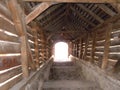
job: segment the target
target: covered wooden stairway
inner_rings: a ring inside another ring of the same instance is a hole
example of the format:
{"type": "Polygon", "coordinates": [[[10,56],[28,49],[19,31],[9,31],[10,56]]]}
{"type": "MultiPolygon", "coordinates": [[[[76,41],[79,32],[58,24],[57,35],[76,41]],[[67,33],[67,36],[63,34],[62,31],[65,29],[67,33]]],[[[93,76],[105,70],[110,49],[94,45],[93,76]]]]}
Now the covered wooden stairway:
{"type": "Polygon", "coordinates": [[[120,0],[0,0],[0,90],[120,90],[120,0]],[[58,42],[64,42],[68,44],[68,52],[71,62],[54,62],[54,58],[55,44],[58,42]]]}

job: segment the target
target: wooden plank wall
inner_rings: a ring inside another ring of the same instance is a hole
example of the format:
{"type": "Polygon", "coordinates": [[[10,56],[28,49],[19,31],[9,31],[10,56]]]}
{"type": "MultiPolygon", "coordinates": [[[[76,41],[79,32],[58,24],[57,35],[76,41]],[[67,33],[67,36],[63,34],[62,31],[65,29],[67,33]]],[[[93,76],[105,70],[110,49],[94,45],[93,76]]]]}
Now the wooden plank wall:
{"type": "Polygon", "coordinates": [[[11,20],[12,20],[9,12],[10,12],[7,7],[5,3],[1,1],[0,2],[0,8],[1,6],[0,11],[0,90],[7,90],[12,86],[22,79],[22,75],[21,60],[20,62],[21,57],[20,44],[20,39],[17,32],[16,31],[15,27],[11,20]]]}
{"type": "Polygon", "coordinates": [[[76,56],[81,59],[92,62],[93,63],[101,68],[108,70],[114,69],[116,67],[120,67],[120,64],[118,64],[120,60],[120,20],[117,21],[113,23],[110,23],[105,25],[91,33],[88,34],[88,38],[84,37],[83,37],[79,39],[79,42],[78,47],[75,47],[74,45],[78,40],[73,44],[73,50],[77,50],[75,49],[79,48],[77,52],[78,52],[78,56],[77,54],[73,56],[76,56]]]}
{"type": "MultiPolygon", "coordinates": [[[[15,25],[14,25],[11,13],[9,9],[4,1],[5,0],[1,0],[3,1],[0,1],[0,90],[7,90],[17,83],[21,80],[23,79],[22,67],[21,62],[21,40],[19,35],[17,31],[16,30],[15,25]]],[[[29,66],[28,70],[30,74],[32,70],[34,69],[32,68],[36,69],[40,67],[40,65],[44,63],[50,56],[51,51],[50,53],[51,46],[49,45],[45,45],[49,43],[47,43],[43,32],[42,33],[42,29],[36,25],[33,24],[33,27],[30,23],[29,27],[28,25],[26,25],[27,29],[27,33],[25,33],[27,37],[27,40],[29,56],[28,56],[29,58],[28,63],[29,61],[29,66]]]]}

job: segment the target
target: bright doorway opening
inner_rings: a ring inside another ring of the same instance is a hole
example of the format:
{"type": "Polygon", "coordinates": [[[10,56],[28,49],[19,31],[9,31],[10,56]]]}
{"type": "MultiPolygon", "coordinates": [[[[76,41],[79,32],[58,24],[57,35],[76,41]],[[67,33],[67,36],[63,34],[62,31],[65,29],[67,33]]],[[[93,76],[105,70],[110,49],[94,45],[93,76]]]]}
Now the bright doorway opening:
{"type": "Polygon", "coordinates": [[[54,61],[57,62],[65,62],[70,61],[68,58],[68,44],[64,42],[59,42],[55,44],[55,54],[54,61]]]}

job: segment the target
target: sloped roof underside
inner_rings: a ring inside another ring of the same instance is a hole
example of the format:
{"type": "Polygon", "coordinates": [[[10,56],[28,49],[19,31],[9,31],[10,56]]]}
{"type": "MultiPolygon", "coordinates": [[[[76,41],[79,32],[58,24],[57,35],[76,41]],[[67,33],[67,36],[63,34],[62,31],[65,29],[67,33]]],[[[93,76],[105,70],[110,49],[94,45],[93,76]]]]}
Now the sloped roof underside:
{"type": "MultiPolygon", "coordinates": [[[[51,36],[51,39],[56,40],[58,39],[73,40],[80,36],[80,35],[84,35],[84,33],[88,33],[90,32],[99,25],[105,22],[105,21],[118,14],[118,12],[117,8],[114,4],[104,3],[57,3],[59,4],[55,4],[50,7],[38,16],[35,20],[36,21],[39,23],[40,27],[42,27],[46,34],[46,38],[47,37],[51,36]]],[[[28,8],[35,9],[33,8],[42,3],[38,2],[26,2],[26,4],[30,7],[28,8]]]]}

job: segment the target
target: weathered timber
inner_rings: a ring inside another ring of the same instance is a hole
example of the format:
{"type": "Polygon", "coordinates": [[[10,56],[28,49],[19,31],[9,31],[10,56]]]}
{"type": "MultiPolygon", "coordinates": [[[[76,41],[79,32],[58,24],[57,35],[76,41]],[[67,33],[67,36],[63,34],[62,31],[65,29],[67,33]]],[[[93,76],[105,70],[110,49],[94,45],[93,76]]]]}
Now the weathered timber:
{"type": "Polygon", "coordinates": [[[7,6],[6,8],[5,5],[0,2],[0,17],[2,14],[2,17],[4,17],[8,19],[9,21],[10,19],[10,23],[12,21],[12,17],[10,12],[8,8],[7,10],[7,6]]]}
{"type": "Polygon", "coordinates": [[[120,60],[120,54],[118,53],[110,53],[109,56],[110,59],[116,60],[120,60]]]}
{"type": "Polygon", "coordinates": [[[20,74],[14,77],[14,78],[7,82],[3,85],[0,87],[1,90],[8,90],[14,85],[21,80],[22,80],[22,74],[20,74]]]}
{"type": "Polygon", "coordinates": [[[109,52],[118,52],[119,54],[120,50],[120,46],[115,46],[117,47],[113,46],[115,47],[110,47],[109,52]]]}
{"type": "Polygon", "coordinates": [[[0,17],[0,29],[4,30],[2,31],[7,31],[17,35],[17,33],[15,29],[15,26],[9,22],[4,19],[5,18],[0,17]]]}
{"type": "Polygon", "coordinates": [[[110,44],[111,46],[120,45],[120,38],[116,38],[113,40],[111,40],[110,44]]]}
{"type": "Polygon", "coordinates": [[[24,21],[24,16],[22,15],[24,15],[19,4],[18,4],[17,0],[11,0],[7,1],[9,8],[12,14],[14,25],[15,23],[15,27],[19,34],[21,41],[21,61],[22,65],[23,77],[28,77],[29,76],[28,63],[28,49],[27,42],[26,29],[26,25],[24,21]]]}
{"type": "Polygon", "coordinates": [[[53,4],[50,2],[44,2],[42,3],[37,7],[29,14],[26,16],[26,24],[30,23],[33,19],[34,19],[40,14],[44,11],[53,4]]]}
{"type": "Polygon", "coordinates": [[[0,57],[0,63],[1,67],[0,65],[0,70],[3,70],[11,68],[17,66],[21,64],[20,59],[20,57],[21,59],[20,54],[2,54],[0,57]]]}
{"type": "Polygon", "coordinates": [[[4,32],[0,32],[0,40],[5,41],[13,42],[20,43],[20,41],[18,37],[7,35],[8,34],[4,32]]]}
{"type": "Polygon", "coordinates": [[[21,49],[20,51],[20,44],[11,43],[7,42],[1,42],[0,45],[0,54],[9,54],[16,53],[20,53],[21,49]]]}
{"type": "Polygon", "coordinates": [[[96,41],[96,32],[94,32],[92,36],[92,47],[91,56],[91,60],[90,60],[93,64],[94,62],[95,51],[96,41]]]}
{"type": "Polygon", "coordinates": [[[35,41],[35,54],[36,58],[35,56],[36,63],[36,67],[39,68],[39,53],[38,40],[38,33],[37,35],[39,28],[37,25],[38,24],[34,24],[33,28],[35,29],[33,29],[35,41]]]}
{"type": "Polygon", "coordinates": [[[4,72],[0,74],[0,83],[1,83],[19,74],[23,72],[22,71],[21,65],[17,66],[16,66],[12,68],[11,68],[4,72]]]}
{"type": "Polygon", "coordinates": [[[112,24],[108,24],[106,28],[105,26],[106,30],[106,35],[104,49],[104,53],[103,57],[102,64],[101,68],[103,69],[107,68],[108,60],[109,53],[110,39],[112,27],[112,24]]]}

